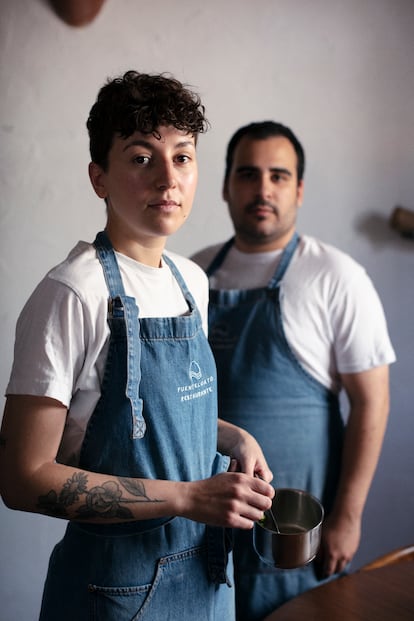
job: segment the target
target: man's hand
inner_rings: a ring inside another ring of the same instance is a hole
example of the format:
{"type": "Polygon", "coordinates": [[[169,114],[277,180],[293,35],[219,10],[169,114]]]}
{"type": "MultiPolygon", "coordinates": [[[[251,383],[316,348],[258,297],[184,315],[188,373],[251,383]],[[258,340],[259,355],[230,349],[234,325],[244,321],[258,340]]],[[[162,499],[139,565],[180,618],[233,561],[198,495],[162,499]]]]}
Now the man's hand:
{"type": "Polygon", "coordinates": [[[342,515],[336,517],[333,513],[327,517],[322,529],[321,545],[317,557],[316,562],[319,567],[321,578],[325,578],[333,574],[341,573],[351,561],[355,554],[359,545],[361,533],[361,519],[342,515]]]}

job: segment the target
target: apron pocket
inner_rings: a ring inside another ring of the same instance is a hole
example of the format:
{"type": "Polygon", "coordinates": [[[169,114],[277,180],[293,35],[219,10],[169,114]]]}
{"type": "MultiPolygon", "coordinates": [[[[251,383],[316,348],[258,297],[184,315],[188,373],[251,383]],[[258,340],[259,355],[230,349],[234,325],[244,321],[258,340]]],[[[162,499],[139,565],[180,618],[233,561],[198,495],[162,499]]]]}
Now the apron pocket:
{"type": "Polygon", "coordinates": [[[164,557],[159,560],[153,583],[139,586],[104,586],[92,585],[88,586],[90,600],[90,621],[140,621],[160,619],[166,618],[166,610],[170,619],[180,619],[180,621],[194,621],[194,603],[199,602],[197,617],[199,621],[211,619],[211,612],[214,608],[216,587],[209,582],[207,575],[206,549],[198,547],[164,557]]]}
{"type": "Polygon", "coordinates": [[[94,585],[88,585],[88,589],[90,598],[90,617],[91,621],[134,621],[145,603],[152,588],[151,583],[150,585],[122,587],[106,587],[94,585]]]}

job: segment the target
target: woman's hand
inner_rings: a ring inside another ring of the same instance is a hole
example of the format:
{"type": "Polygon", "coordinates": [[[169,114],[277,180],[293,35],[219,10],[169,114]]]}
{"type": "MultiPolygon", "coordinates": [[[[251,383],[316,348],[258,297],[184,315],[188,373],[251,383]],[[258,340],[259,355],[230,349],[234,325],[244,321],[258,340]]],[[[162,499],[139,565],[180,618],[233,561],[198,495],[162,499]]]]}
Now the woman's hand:
{"type": "Polygon", "coordinates": [[[179,483],[177,489],[179,495],[177,501],[177,515],[214,526],[244,529],[251,529],[256,521],[263,517],[263,512],[271,507],[271,500],[274,494],[274,490],[267,482],[243,473],[228,472],[219,474],[207,479],[194,482],[179,483]]]}
{"type": "Polygon", "coordinates": [[[270,482],[273,478],[273,474],[269,468],[260,446],[254,437],[246,431],[219,418],[218,429],[218,447],[219,451],[231,457],[230,472],[242,472],[253,477],[257,475],[265,481],[270,482]]]}

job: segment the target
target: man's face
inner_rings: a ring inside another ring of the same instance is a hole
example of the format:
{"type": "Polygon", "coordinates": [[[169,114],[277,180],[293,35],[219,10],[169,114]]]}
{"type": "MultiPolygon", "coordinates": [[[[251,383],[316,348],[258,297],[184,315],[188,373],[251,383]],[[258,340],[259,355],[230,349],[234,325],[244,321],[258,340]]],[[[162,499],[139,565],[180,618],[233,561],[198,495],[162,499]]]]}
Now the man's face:
{"type": "Polygon", "coordinates": [[[245,136],[240,141],[235,149],[233,161],[229,176],[223,187],[223,198],[228,203],[229,211],[236,232],[236,246],[241,250],[251,252],[283,248],[294,233],[298,206],[302,205],[303,191],[303,181],[297,182],[297,157],[293,146],[287,138],[279,136],[258,140],[245,136]]]}
{"type": "Polygon", "coordinates": [[[118,248],[122,253],[121,245],[136,242],[144,246],[166,242],[165,238],[179,229],[190,213],[195,195],[198,172],[194,137],[173,127],[169,126],[157,128],[162,138],[136,132],[126,139],[116,136],[109,152],[107,170],[103,170],[96,164],[91,163],[90,170],[91,179],[98,196],[106,200],[108,219],[107,228],[111,238],[117,240],[118,248]]]}

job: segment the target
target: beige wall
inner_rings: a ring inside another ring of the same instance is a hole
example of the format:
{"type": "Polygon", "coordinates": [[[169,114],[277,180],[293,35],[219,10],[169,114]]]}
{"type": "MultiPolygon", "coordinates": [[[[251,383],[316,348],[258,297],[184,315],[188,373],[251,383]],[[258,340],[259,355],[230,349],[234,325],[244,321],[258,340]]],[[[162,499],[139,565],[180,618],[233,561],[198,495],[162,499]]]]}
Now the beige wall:
{"type": "MultiPolygon", "coordinates": [[[[227,238],[231,229],[221,194],[225,144],[239,124],[269,118],[289,124],[304,142],[308,160],[305,197],[298,230],[316,235],[350,253],[367,268],[383,300],[399,362],[392,368],[392,413],[381,462],[367,507],[362,544],[354,566],[392,547],[413,541],[414,501],[411,478],[412,473],[414,333],[413,306],[414,240],[404,240],[388,228],[387,219],[396,204],[414,210],[414,3],[410,0],[227,0],[151,0],[107,0],[96,20],[85,28],[72,28],[57,19],[46,0],[2,0],[0,6],[1,95],[0,100],[0,213],[1,343],[0,382],[3,393],[11,366],[14,325],[24,301],[46,270],[62,258],[79,238],[91,240],[104,221],[104,209],[91,190],[87,176],[88,146],[84,120],[104,79],[130,68],[152,72],[167,71],[200,90],[213,128],[199,142],[200,183],[191,221],[168,245],[186,256],[205,244],[227,238]]],[[[0,596],[2,621],[36,620],[48,555],[65,524],[51,519],[9,511],[0,504],[0,596]]]]}

